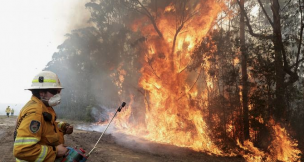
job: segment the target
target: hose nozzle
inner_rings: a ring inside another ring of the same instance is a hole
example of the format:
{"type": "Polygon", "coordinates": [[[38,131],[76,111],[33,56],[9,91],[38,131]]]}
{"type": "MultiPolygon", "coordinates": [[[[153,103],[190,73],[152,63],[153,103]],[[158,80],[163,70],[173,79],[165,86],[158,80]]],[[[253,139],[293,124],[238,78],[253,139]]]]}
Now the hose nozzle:
{"type": "Polygon", "coordinates": [[[120,112],[121,110],[126,104],[124,101],[120,107],[119,107],[117,111],[120,112]]]}

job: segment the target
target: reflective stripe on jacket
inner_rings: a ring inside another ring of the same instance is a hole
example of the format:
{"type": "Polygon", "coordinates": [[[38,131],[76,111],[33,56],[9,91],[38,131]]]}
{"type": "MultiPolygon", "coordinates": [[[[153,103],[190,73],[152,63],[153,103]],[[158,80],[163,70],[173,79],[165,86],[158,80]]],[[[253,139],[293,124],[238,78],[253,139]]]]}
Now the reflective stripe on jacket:
{"type": "Polygon", "coordinates": [[[35,161],[39,162],[41,161],[54,162],[56,157],[56,146],[63,143],[63,136],[62,131],[58,129],[57,122],[55,122],[55,118],[56,114],[52,107],[46,107],[43,102],[34,96],[33,95],[31,99],[22,109],[18,117],[17,122],[26,114],[27,114],[21,121],[19,126],[17,130],[17,135],[14,144],[14,149],[13,151],[17,161],[35,161]],[[41,113],[46,112],[52,115],[51,121],[46,121],[41,113]]]}

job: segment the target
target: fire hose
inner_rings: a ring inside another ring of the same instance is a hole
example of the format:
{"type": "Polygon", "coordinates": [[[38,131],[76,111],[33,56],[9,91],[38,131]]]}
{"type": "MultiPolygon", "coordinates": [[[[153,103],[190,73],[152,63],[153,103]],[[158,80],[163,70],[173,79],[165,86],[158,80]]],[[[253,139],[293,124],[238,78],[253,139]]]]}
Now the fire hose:
{"type": "Polygon", "coordinates": [[[95,149],[100,140],[108,128],[110,124],[116,115],[118,111],[119,113],[121,110],[126,104],[124,101],[121,106],[117,109],[114,115],[108,124],[106,128],[103,132],[94,146],[90,152],[86,155],[85,156],[85,151],[81,148],[78,149],[77,147],[73,148],[71,147],[67,147],[68,150],[61,161],[62,162],[85,162],[91,154],[95,149]]]}

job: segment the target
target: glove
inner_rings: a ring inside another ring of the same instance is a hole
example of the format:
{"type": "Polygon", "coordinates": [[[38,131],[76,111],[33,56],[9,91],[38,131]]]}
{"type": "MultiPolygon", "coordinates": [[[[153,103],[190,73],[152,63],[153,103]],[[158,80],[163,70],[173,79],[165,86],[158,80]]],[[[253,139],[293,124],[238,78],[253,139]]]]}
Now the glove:
{"type": "Polygon", "coordinates": [[[61,125],[61,129],[63,132],[63,134],[71,134],[73,131],[73,126],[72,126],[68,123],[64,123],[61,125]]]}
{"type": "Polygon", "coordinates": [[[67,126],[66,129],[65,134],[72,134],[73,132],[73,126],[67,126]]]}

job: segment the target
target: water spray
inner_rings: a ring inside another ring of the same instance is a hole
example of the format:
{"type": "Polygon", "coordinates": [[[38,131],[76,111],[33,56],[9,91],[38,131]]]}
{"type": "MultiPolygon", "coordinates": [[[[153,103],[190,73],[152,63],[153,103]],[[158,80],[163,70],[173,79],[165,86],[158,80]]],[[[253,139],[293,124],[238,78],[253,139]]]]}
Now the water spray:
{"type": "Polygon", "coordinates": [[[103,132],[94,146],[90,152],[86,155],[85,156],[85,151],[81,148],[78,149],[77,147],[73,148],[69,147],[67,147],[68,151],[64,157],[61,161],[62,162],[85,162],[91,154],[95,149],[100,140],[108,128],[115,116],[116,116],[117,112],[120,112],[121,110],[126,104],[124,101],[121,106],[117,109],[114,115],[108,124],[106,128],[103,132]]]}

